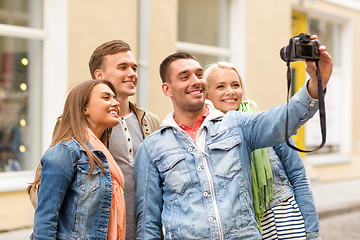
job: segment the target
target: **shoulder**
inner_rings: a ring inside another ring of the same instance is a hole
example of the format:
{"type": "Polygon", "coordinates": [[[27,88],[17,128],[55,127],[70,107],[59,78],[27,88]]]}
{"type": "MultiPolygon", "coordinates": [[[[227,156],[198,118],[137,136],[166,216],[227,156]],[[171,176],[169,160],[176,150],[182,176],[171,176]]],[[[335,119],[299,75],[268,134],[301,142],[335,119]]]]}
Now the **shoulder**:
{"type": "Polygon", "coordinates": [[[77,152],[80,152],[81,146],[75,139],[69,139],[69,140],[57,143],[57,144],[49,148],[45,153],[43,157],[44,158],[46,159],[51,158],[54,156],[59,156],[59,154],[73,154],[77,152]]]}
{"type": "Polygon", "coordinates": [[[149,111],[146,110],[140,107],[136,104],[131,102],[130,100],[129,103],[130,107],[138,118],[142,117],[144,117],[142,116],[147,117],[152,120],[156,120],[159,121],[158,117],[154,114],[149,111]]]}

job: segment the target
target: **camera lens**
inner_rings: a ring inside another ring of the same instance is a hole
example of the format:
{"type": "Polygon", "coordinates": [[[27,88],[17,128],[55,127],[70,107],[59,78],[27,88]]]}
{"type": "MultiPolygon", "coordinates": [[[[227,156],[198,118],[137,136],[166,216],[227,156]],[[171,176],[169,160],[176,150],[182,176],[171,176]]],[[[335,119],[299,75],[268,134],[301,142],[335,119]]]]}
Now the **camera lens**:
{"type": "Polygon", "coordinates": [[[284,46],[286,47],[281,48],[280,52],[280,56],[283,61],[287,61],[286,52],[288,46],[284,46]]]}

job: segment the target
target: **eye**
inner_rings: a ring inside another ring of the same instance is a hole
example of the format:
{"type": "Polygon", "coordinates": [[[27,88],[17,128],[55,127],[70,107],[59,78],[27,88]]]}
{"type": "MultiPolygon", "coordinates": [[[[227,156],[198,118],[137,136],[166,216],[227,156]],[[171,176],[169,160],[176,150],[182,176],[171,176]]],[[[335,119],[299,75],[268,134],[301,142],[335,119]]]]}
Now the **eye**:
{"type": "Polygon", "coordinates": [[[199,78],[203,78],[203,73],[201,72],[202,73],[198,73],[195,75],[199,78]]]}
{"type": "Polygon", "coordinates": [[[218,85],[217,84],[216,89],[223,89],[224,87],[224,85],[218,85]]]}
{"type": "Polygon", "coordinates": [[[137,72],[137,67],[132,67],[133,71],[136,72],[137,72]]]}
{"type": "Polygon", "coordinates": [[[240,86],[240,84],[238,83],[236,83],[234,84],[233,85],[234,88],[239,88],[240,86]]]}
{"type": "Polygon", "coordinates": [[[183,80],[187,80],[188,79],[188,75],[183,75],[179,77],[181,78],[179,79],[183,80]]]}

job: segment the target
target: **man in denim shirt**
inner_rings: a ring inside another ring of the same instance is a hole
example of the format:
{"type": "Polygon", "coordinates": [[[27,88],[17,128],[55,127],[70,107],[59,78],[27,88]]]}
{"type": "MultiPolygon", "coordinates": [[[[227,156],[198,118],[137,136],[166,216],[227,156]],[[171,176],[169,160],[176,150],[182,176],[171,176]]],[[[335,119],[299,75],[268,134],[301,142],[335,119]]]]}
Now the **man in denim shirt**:
{"type": "MultiPolygon", "coordinates": [[[[134,169],[136,189],[137,240],[160,239],[160,233],[163,226],[165,239],[261,239],[254,216],[250,183],[251,160],[250,153],[255,149],[276,145],[284,141],[285,129],[286,105],[280,106],[259,114],[249,114],[233,111],[224,114],[214,109],[210,102],[205,102],[205,81],[203,77],[203,70],[197,60],[188,53],[176,53],[167,57],[160,66],[160,74],[163,81],[162,89],[165,95],[172,99],[174,110],[166,117],[158,130],[144,140],[137,152],[134,169]]],[[[314,115],[317,109],[317,87],[316,68],[314,62],[308,62],[306,67],[311,79],[306,84],[289,102],[289,133],[294,134],[298,128],[314,115]]],[[[332,61],[330,56],[322,45],[320,65],[324,89],[332,73],[332,61]]]]}

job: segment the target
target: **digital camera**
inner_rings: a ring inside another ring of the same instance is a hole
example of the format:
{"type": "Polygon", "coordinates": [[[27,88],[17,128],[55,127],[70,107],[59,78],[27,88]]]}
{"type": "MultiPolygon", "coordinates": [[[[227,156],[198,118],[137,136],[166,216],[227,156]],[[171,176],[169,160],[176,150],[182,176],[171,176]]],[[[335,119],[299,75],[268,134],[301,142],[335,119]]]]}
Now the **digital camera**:
{"type": "Polygon", "coordinates": [[[320,59],[320,52],[319,50],[320,44],[318,40],[313,40],[309,34],[302,33],[294,37],[289,40],[289,45],[286,46],[281,49],[280,52],[281,59],[287,62],[288,61],[292,62],[297,61],[305,61],[303,60],[315,61],[320,59]]]}

